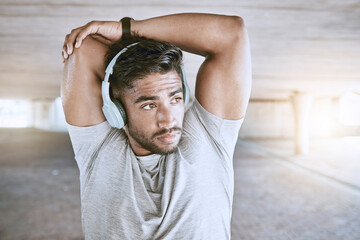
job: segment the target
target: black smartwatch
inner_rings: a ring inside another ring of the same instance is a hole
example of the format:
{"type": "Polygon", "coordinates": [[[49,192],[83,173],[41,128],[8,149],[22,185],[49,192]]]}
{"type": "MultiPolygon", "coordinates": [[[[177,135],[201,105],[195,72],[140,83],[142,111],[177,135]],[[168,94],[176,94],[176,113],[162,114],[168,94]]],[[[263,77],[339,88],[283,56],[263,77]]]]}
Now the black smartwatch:
{"type": "Polygon", "coordinates": [[[130,20],[134,20],[134,19],[129,17],[125,17],[120,20],[122,24],[122,39],[130,38],[131,37],[130,20]]]}

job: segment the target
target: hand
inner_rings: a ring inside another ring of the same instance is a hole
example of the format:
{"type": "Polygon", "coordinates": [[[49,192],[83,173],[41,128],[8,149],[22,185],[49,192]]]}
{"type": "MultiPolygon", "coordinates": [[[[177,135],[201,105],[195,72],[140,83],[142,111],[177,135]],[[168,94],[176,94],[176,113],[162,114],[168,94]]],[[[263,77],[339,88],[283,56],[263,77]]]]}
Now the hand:
{"type": "Polygon", "coordinates": [[[74,47],[79,48],[83,40],[89,35],[95,39],[107,45],[109,45],[121,39],[122,35],[122,23],[113,21],[91,21],[85,25],[78,28],[72,30],[71,33],[66,35],[62,51],[62,56],[63,62],[73,53],[74,47]]]}

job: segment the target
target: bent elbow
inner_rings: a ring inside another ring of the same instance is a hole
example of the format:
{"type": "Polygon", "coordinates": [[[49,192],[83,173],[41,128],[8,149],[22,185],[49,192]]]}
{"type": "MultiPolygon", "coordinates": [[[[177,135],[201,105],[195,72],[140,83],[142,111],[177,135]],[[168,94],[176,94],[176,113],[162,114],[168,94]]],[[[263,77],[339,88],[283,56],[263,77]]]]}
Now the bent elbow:
{"type": "Polygon", "coordinates": [[[245,26],[244,19],[242,17],[238,16],[232,16],[233,22],[234,22],[233,24],[235,25],[236,29],[241,30],[245,28],[245,26]]]}
{"type": "Polygon", "coordinates": [[[245,24],[243,18],[242,18],[239,16],[232,16],[233,21],[232,26],[231,35],[232,33],[232,43],[241,41],[246,35],[247,34],[245,24]]]}

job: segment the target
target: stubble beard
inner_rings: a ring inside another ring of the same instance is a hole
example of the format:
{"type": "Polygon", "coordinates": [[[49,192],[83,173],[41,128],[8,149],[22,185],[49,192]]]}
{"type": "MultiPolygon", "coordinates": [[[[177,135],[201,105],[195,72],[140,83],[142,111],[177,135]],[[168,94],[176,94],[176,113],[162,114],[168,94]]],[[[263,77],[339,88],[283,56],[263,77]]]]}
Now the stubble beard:
{"type": "Polygon", "coordinates": [[[129,135],[143,148],[149,151],[154,154],[162,154],[162,155],[174,153],[177,149],[180,139],[173,147],[169,148],[162,148],[157,145],[156,145],[155,141],[157,136],[171,132],[180,132],[180,136],[179,139],[181,138],[182,132],[182,128],[178,127],[174,127],[169,129],[163,129],[149,137],[145,136],[142,132],[135,128],[129,123],[128,126],[129,135]]]}

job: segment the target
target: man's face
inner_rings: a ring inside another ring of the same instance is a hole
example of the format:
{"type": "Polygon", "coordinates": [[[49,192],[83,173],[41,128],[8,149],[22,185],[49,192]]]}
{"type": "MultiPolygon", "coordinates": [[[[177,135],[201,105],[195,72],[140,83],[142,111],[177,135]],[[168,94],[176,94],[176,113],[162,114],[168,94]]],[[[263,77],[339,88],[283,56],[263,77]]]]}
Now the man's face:
{"type": "Polygon", "coordinates": [[[128,120],[128,124],[126,130],[132,148],[136,155],[147,155],[152,153],[161,154],[165,154],[173,152],[176,148],[179,142],[182,132],[182,126],[184,114],[184,107],[182,81],[175,70],[165,74],[155,73],[150,75],[143,79],[135,81],[132,88],[125,93],[122,99],[126,109],[128,120]]]}

